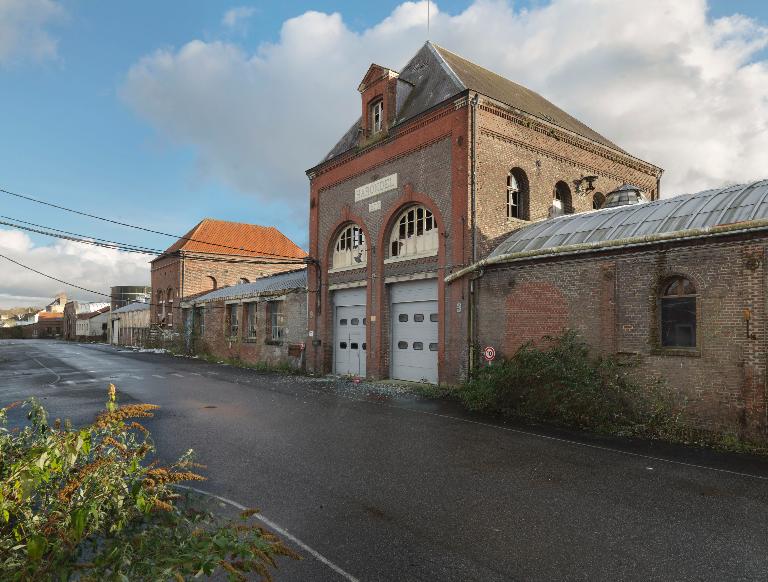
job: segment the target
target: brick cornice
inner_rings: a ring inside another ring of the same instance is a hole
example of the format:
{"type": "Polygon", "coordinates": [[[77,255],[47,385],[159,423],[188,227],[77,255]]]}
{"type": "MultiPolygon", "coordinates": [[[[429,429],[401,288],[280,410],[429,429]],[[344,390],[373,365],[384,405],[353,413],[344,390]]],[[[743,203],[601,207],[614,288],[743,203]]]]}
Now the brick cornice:
{"type": "Polygon", "coordinates": [[[528,143],[485,128],[481,128],[480,133],[489,137],[503,141],[545,157],[569,164],[593,174],[609,178],[621,182],[625,181],[626,177],[606,171],[563,155],[557,154],[548,149],[532,145],[528,143]]]}
{"type": "MultiPolygon", "coordinates": [[[[354,147],[336,157],[321,163],[307,171],[307,175],[313,180],[322,175],[336,168],[394,142],[399,138],[410,134],[468,105],[467,95],[460,95],[454,99],[446,101],[435,108],[424,113],[402,124],[391,128],[387,137],[378,140],[360,149],[354,147]]],[[[401,154],[390,157],[387,161],[401,157],[401,154]]],[[[332,186],[323,186],[320,190],[325,189],[332,186]]],[[[345,180],[341,180],[334,183],[337,184],[345,180]]]]}
{"type": "Polygon", "coordinates": [[[663,170],[659,167],[612,148],[605,146],[562,129],[555,125],[543,122],[531,115],[523,113],[512,112],[502,106],[488,101],[485,101],[479,105],[479,109],[507,120],[513,123],[554,138],[565,143],[644,173],[657,177],[661,176],[663,170]]]}

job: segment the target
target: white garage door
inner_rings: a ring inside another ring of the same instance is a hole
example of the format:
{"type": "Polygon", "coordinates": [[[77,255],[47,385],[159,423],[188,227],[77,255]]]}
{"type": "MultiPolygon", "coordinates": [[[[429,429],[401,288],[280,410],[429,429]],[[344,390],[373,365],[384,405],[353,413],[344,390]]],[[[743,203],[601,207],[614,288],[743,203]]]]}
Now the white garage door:
{"type": "Polygon", "coordinates": [[[362,376],[366,376],[366,323],[365,288],[334,292],[334,370],[335,374],[362,376]]]}
{"type": "Polygon", "coordinates": [[[392,284],[391,291],[392,351],[390,376],[395,379],[434,383],[438,383],[438,317],[437,284],[435,279],[431,280],[392,284]]]}

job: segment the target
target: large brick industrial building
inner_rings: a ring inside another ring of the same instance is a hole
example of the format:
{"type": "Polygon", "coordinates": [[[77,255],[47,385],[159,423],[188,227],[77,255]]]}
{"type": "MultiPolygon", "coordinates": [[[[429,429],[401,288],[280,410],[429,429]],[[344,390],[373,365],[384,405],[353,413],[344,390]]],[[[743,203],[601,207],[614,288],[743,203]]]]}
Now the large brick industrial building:
{"type": "Polygon", "coordinates": [[[151,324],[179,328],[182,324],[180,316],[180,299],[197,295],[223,287],[252,281],[260,277],[301,267],[306,253],[276,228],[218,220],[206,218],[198,224],[151,262],[151,282],[153,306],[151,313],[151,324]]]}
{"type": "Polygon", "coordinates": [[[454,383],[464,377],[479,352],[470,348],[478,338],[474,278],[464,276],[447,285],[444,278],[486,257],[510,232],[550,216],[591,211],[601,205],[605,195],[626,183],[635,184],[647,199],[658,199],[661,169],[635,157],[535,93],[431,43],[426,43],[400,73],[372,64],[360,85],[361,117],[318,165],[307,171],[310,181],[310,255],[318,260],[309,273],[310,303],[308,365],[314,371],[454,383]]]}

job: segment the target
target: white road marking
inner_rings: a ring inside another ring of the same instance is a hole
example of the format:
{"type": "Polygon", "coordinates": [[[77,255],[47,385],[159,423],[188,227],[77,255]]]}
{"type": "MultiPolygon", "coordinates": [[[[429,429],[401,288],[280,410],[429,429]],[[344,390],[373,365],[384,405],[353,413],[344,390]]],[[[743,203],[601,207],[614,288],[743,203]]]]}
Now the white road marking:
{"type": "Polygon", "coordinates": [[[193,372],[189,374],[196,376],[200,376],[203,374],[193,372]]]}
{"type": "Polygon", "coordinates": [[[152,374],[153,377],[157,378],[164,379],[164,376],[155,374],[152,374]]]}
{"type": "Polygon", "coordinates": [[[64,381],[63,384],[70,385],[74,385],[75,383],[75,382],[71,380],[66,380],[68,381],[64,381]]]}
{"type": "MultiPolygon", "coordinates": [[[[252,516],[257,519],[276,532],[285,538],[290,540],[298,546],[337,573],[349,582],[360,582],[360,580],[347,572],[326,558],[321,554],[260,513],[257,513],[252,516]]],[[[227,498],[192,487],[176,484],[177,487],[189,490],[212,497],[230,505],[241,511],[247,510],[249,508],[227,498]]]]}
{"type": "Polygon", "coordinates": [[[41,363],[40,361],[33,357],[32,359],[39,365],[46,370],[55,376],[56,376],[56,380],[48,385],[52,386],[58,383],[61,379],[61,378],[58,373],[55,372],[48,367],[41,363]]]}
{"type": "Polygon", "coordinates": [[[169,375],[181,378],[185,377],[181,374],[177,373],[172,373],[169,375]]]}
{"type": "Polygon", "coordinates": [[[130,377],[134,379],[141,380],[145,379],[142,377],[144,376],[131,375],[130,377]]]}

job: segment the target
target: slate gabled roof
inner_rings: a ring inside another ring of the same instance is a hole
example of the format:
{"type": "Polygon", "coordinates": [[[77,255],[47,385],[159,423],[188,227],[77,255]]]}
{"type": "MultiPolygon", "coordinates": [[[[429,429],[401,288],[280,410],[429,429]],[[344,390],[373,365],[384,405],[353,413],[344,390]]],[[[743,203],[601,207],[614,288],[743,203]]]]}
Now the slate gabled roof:
{"type": "Polygon", "coordinates": [[[114,310],[112,313],[114,314],[131,312],[136,311],[140,311],[149,310],[151,306],[147,303],[135,302],[137,303],[131,303],[114,310]]]}
{"type": "Polygon", "coordinates": [[[298,270],[286,272],[260,278],[250,283],[246,283],[220,288],[195,298],[192,303],[200,303],[217,300],[235,299],[254,296],[265,293],[272,293],[297,289],[307,289],[307,274],[306,267],[298,270]]]}
{"type": "MultiPolygon", "coordinates": [[[[617,145],[553,104],[541,95],[428,41],[422,47],[399,74],[398,81],[408,83],[408,94],[399,106],[393,127],[400,124],[449,99],[454,98],[464,91],[472,90],[566,130],[622,153],[626,153],[617,145]]],[[[322,161],[327,161],[355,147],[362,126],[359,118],[337,143],[322,161]]]]}
{"type": "Polygon", "coordinates": [[[258,257],[304,258],[306,253],[275,227],[234,222],[205,218],[192,229],[162,253],[166,255],[179,251],[239,256],[258,257]]]}

